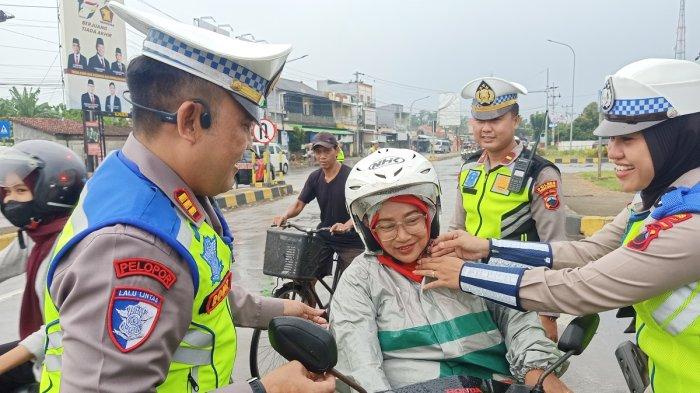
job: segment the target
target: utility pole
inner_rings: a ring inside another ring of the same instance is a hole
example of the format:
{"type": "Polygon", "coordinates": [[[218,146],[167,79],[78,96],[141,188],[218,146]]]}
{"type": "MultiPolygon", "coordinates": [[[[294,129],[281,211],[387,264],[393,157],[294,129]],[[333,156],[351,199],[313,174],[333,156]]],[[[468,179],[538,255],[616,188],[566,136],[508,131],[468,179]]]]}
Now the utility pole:
{"type": "Polygon", "coordinates": [[[357,114],[357,118],[356,120],[357,124],[356,137],[355,139],[356,143],[356,149],[357,155],[361,157],[363,153],[362,132],[361,126],[361,122],[363,114],[362,103],[360,99],[359,88],[360,79],[360,75],[365,75],[357,71],[353,74],[355,75],[356,93],[357,114]]]}

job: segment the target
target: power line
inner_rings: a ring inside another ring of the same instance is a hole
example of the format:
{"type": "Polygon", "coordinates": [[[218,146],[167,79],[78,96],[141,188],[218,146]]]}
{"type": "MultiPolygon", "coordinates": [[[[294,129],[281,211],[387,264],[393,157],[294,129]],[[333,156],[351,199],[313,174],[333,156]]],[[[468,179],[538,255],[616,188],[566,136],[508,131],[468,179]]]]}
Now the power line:
{"type": "Polygon", "coordinates": [[[20,24],[8,24],[8,26],[13,27],[24,27],[39,28],[43,28],[56,29],[59,27],[55,26],[44,26],[38,25],[20,24]]]}
{"type": "Polygon", "coordinates": [[[22,33],[18,32],[8,29],[0,27],[0,30],[8,31],[9,32],[23,36],[35,39],[49,43],[57,45],[59,44],[56,42],[51,41],[38,37],[22,33]]]}
{"type": "Polygon", "coordinates": [[[30,48],[14,46],[6,45],[0,45],[0,47],[6,48],[17,49],[26,50],[37,51],[54,53],[58,51],[56,50],[51,50],[34,48],[30,48]]]}
{"type": "Polygon", "coordinates": [[[38,8],[51,9],[55,9],[58,7],[54,6],[41,6],[33,5],[13,4],[0,4],[0,6],[14,7],[29,8],[38,8]]]}
{"type": "Polygon", "coordinates": [[[31,22],[50,23],[57,23],[57,21],[55,20],[44,20],[30,19],[18,18],[14,18],[15,21],[31,22]]]}

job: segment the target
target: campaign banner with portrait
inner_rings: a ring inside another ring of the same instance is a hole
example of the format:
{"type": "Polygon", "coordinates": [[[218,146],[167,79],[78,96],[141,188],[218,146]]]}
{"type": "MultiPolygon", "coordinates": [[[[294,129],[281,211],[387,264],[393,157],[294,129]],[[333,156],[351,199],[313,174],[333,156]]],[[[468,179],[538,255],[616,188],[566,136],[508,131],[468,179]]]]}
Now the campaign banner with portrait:
{"type": "MultiPolygon", "coordinates": [[[[126,32],[125,23],[114,14],[107,6],[108,0],[60,0],[61,34],[64,50],[62,54],[67,102],[68,108],[113,113],[130,112],[130,105],[122,98],[122,93],[127,89],[125,75],[128,62],[126,32]]],[[[112,0],[122,4],[124,0],[112,0]]]]}

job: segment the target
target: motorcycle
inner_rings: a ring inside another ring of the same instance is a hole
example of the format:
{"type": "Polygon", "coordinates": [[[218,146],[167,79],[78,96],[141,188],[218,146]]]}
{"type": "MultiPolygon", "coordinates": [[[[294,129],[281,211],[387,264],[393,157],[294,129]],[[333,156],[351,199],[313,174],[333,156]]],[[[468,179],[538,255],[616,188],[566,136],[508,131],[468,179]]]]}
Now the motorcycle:
{"type": "MultiPolygon", "coordinates": [[[[277,317],[272,319],[269,325],[268,336],[272,347],[288,361],[296,360],[303,364],[309,371],[319,374],[328,372],[359,393],[368,393],[353,380],[334,369],[337,362],[337,347],[334,338],[329,331],[304,319],[295,317],[277,317]]],[[[464,376],[455,376],[436,379],[392,390],[397,393],[505,393],[543,393],[543,380],[563,363],[572,356],[581,354],[589,344],[597,329],[600,319],[596,314],[576,318],[567,326],[558,343],[558,348],[565,353],[541,375],[535,386],[514,383],[509,385],[496,381],[464,376]]]]}

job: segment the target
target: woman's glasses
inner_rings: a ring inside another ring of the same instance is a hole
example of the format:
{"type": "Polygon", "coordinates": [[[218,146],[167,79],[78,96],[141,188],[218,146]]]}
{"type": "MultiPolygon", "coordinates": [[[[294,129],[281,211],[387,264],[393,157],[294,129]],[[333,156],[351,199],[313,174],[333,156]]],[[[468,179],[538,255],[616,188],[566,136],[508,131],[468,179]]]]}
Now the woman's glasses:
{"type": "Polygon", "coordinates": [[[398,230],[401,225],[408,234],[417,235],[425,232],[427,228],[426,225],[426,214],[417,212],[411,214],[400,221],[380,220],[372,229],[381,242],[395,240],[398,236],[398,230]]]}

